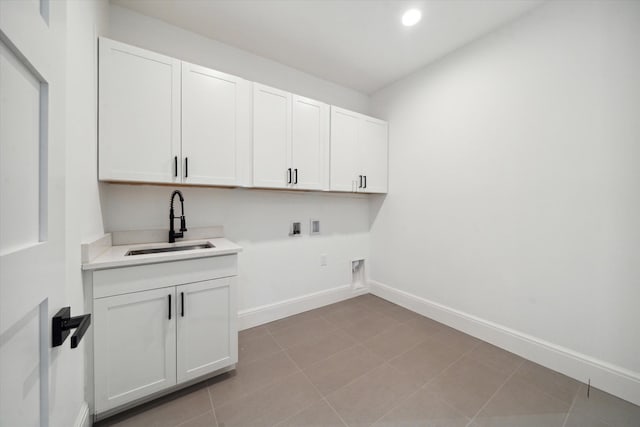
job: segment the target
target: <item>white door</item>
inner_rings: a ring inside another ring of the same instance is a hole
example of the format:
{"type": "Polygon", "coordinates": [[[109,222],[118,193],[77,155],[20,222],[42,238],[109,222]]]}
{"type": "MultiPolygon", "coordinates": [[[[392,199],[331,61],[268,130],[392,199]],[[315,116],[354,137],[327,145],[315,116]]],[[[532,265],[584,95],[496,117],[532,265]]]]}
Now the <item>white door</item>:
{"type": "Polygon", "coordinates": [[[362,118],[359,136],[360,149],[362,162],[362,173],[364,176],[363,188],[364,192],[373,193],[386,193],[388,188],[388,126],[386,122],[366,116],[362,118]]]}
{"type": "MultiPolygon", "coordinates": [[[[72,351],[68,340],[60,347],[50,348],[50,317],[68,303],[65,293],[65,178],[65,40],[66,10],[63,2],[26,0],[22,1],[0,1],[0,426],[53,426],[61,413],[51,402],[50,390],[61,389],[66,377],[77,375],[78,366],[72,366],[72,351]]],[[[82,307],[72,307],[73,315],[82,314],[82,307]]]]}
{"type": "Polygon", "coordinates": [[[120,181],[135,181],[165,183],[180,182],[180,62],[176,59],[107,39],[101,38],[99,48],[99,176],[101,180],[120,181]]]}
{"type": "Polygon", "coordinates": [[[287,92],[254,83],[253,128],[253,153],[254,159],[253,178],[255,187],[280,188],[286,188],[292,180],[292,169],[290,165],[291,123],[291,94],[287,92]]]}
{"type": "Polygon", "coordinates": [[[299,96],[293,95],[292,138],[292,160],[291,165],[294,169],[292,181],[294,188],[316,190],[327,188],[329,159],[328,141],[329,135],[329,105],[320,102],[299,96]]]}
{"type": "Polygon", "coordinates": [[[331,106],[331,139],[330,143],[331,149],[331,165],[330,169],[331,173],[330,186],[331,190],[338,191],[358,191],[361,184],[359,177],[363,174],[360,162],[360,153],[358,140],[360,127],[360,115],[354,112],[338,108],[331,106]]]}
{"type": "Polygon", "coordinates": [[[241,127],[249,125],[248,120],[250,116],[250,101],[249,82],[240,78],[195,65],[182,62],[182,139],[183,183],[231,186],[238,185],[241,166],[239,157],[243,132],[241,127]]]}
{"type": "Polygon", "coordinates": [[[237,363],[237,338],[236,313],[232,308],[236,307],[236,289],[233,278],[224,278],[176,286],[178,316],[177,321],[177,379],[179,383],[195,378],[233,364],[237,363]]]}
{"type": "Polygon", "coordinates": [[[171,287],[102,298],[94,300],[94,333],[95,411],[99,413],[166,388],[176,384],[176,314],[175,287],[171,287]]]}

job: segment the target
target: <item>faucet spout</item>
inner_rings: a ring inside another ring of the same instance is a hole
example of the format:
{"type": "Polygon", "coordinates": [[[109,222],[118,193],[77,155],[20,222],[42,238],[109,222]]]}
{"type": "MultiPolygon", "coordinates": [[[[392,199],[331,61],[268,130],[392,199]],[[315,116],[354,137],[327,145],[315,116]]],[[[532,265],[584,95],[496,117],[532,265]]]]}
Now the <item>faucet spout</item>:
{"type": "Polygon", "coordinates": [[[184,214],[184,198],[182,194],[179,190],[175,190],[171,195],[170,204],[170,213],[169,218],[170,222],[169,237],[169,243],[174,243],[176,238],[181,238],[184,236],[184,232],[187,231],[186,224],[186,220],[184,214]],[[181,204],[180,227],[180,231],[175,233],[174,224],[175,219],[174,204],[174,200],[176,195],[178,196],[181,204]]]}

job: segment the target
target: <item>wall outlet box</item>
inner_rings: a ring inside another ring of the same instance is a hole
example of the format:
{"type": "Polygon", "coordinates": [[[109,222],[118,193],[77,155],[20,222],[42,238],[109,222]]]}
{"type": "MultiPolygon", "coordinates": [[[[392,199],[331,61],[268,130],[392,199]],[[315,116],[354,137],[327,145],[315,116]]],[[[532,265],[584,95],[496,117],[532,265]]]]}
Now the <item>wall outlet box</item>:
{"type": "Polygon", "coordinates": [[[291,224],[289,235],[292,236],[297,236],[301,235],[301,222],[297,222],[293,221],[291,224]]]}
{"type": "Polygon", "coordinates": [[[316,234],[320,234],[320,220],[315,219],[311,219],[310,222],[310,234],[312,235],[316,234]]]}

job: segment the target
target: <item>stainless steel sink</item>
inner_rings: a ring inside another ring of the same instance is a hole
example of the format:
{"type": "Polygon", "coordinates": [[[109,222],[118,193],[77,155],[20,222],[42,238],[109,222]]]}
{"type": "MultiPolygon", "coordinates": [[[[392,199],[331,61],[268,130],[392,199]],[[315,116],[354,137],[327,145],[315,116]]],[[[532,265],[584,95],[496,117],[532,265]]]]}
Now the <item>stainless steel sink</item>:
{"type": "Polygon", "coordinates": [[[135,250],[131,250],[126,253],[125,256],[129,256],[151,254],[158,253],[171,252],[191,250],[204,249],[214,248],[215,246],[209,242],[206,243],[189,245],[166,247],[162,247],[143,249],[135,250]]]}

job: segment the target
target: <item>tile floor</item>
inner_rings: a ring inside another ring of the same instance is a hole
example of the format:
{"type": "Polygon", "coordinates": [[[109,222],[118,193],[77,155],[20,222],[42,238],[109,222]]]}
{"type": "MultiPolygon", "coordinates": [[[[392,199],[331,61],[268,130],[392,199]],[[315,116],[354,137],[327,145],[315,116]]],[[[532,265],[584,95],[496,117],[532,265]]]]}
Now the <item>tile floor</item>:
{"type": "Polygon", "coordinates": [[[640,407],[634,405],[592,388],[588,400],[585,385],[441,324],[371,295],[365,295],[240,332],[239,341],[239,362],[236,370],[103,421],[98,426],[164,426],[168,427],[231,426],[414,426],[605,427],[640,426],[640,407]]]}

